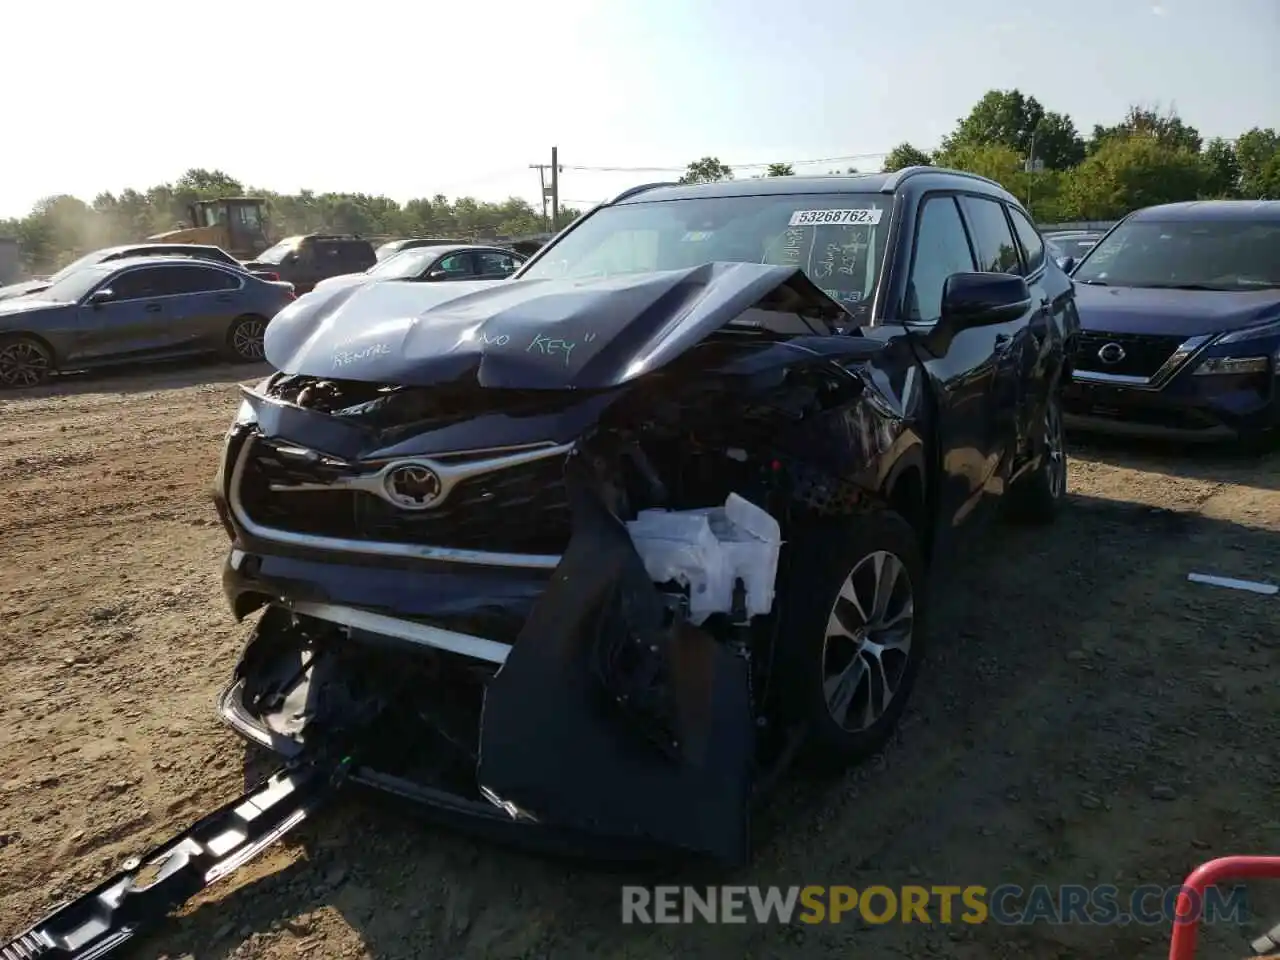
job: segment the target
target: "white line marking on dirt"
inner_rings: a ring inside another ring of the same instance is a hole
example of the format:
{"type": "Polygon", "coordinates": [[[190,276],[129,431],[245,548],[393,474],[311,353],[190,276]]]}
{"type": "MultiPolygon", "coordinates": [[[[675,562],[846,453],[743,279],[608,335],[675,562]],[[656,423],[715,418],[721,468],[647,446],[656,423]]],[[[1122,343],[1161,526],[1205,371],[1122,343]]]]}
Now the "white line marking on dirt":
{"type": "Polygon", "coordinates": [[[1274,584],[1196,573],[1188,573],[1188,581],[1198,583],[1256,593],[1264,595],[1274,595],[1280,592],[1280,587],[1274,584]]]}

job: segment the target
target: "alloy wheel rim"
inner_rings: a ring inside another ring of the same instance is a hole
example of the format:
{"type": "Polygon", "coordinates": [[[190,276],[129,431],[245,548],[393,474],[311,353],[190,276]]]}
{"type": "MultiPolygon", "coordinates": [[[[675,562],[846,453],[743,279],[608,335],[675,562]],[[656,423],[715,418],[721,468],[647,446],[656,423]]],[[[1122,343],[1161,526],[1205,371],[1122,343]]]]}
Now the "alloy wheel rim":
{"type": "Polygon", "coordinates": [[[260,321],[252,320],[241,321],[233,333],[233,347],[238,355],[247,360],[261,360],[264,356],[264,339],[265,327],[260,321]]]}
{"type": "Polygon", "coordinates": [[[16,342],[0,348],[0,383],[13,387],[32,386],[38,384],[48,372],[49,364],[47,356],[35,345],[27,342],[16,342]]]}
{"type": "Polygon", "coordinates": [[[1064,429],[1058,401],[1051,398],[1046,407],[1045,420],[1045,453],[1048,475],[1048,483],[1051,496],[1055,499],[1059,498],[1064,494],[1066,487],[1066,463],[1064,429]]]}
{"type": "Polygon", "coordinates": [[[889,551],[875,551],[858,562],[846,578],[828,616],[822,659],[823,694],[829,713],[838,726],[850,733],[865,730],[882,717],[900,690],[909,659],[914,631],[914,593],[910,575],[901,559],[889,551]]]}

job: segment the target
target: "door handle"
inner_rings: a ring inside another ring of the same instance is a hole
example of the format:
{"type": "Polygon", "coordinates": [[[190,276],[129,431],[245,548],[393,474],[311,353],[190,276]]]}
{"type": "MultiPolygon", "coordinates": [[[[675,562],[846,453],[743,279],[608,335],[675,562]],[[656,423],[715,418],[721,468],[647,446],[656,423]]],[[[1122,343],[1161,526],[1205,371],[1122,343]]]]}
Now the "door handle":
{"type": "Polygon", "coordinates": [[[147,304],[145,308],[146,312],[160,312],[162,309],[162,305],[155,303],[150,303],[152,304],[147,304]]]}
{"type": "Polygon", "coordinates": [[[220,303],[230,303],[232,299],[229,294],[221,294],[216,297],[216,301],[220,303]]]}

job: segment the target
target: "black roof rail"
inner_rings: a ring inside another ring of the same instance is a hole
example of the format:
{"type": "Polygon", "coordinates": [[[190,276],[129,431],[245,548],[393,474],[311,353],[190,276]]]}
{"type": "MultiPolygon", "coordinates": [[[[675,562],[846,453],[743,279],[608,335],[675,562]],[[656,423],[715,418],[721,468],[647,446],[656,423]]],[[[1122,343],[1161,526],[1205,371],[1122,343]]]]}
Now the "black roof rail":
{"type": "Polygon", "coordinates": [[[635,186],[623,191],[607,203],[611,204],[616,203],[646,191],[662,187],[678,186],[680,184],[675,181],[664,181],[660,182],[653,182],[635,186]]]}
{"type": "Polygon", "coordinates": [[[931,173],[940,173],[970,178],[996,187],[1007,192],[1007,188],[998,182],[972,172],[959,170],[951,168],[928,165],[916,165],[903,168],[891,174],[885,183],[882,189],[886,191],[894,191],[905,180],[911,177],[931,173]]]}

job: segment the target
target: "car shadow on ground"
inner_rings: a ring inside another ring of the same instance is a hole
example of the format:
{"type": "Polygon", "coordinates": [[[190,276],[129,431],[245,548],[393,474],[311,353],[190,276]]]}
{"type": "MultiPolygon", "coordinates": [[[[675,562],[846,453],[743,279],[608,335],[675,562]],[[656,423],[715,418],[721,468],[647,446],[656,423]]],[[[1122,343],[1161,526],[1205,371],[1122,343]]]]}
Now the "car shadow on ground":
{"type": "Polygon", "coordinates": [[[99,370],[58,374],[41,386],[0,391],[0,401],[42,399],[94,393],[145,393],[161,390],[178,389],[218,382],[259,379],[271,373],[273,369],[266,363],[230,363],[215,358],[194,360],[188,359],[144,364],[115,366],[99,370]]]}
{"type": "Polygon", "coordinates": [[[1069,437],[1070,452],[1117,466],[1212,482],[1230,482],[1280,491],[1280,432],[1266,440],[1251,444],[1233,442],[1198,444],[1093,435],[1069,437]]]}
{"type": "MultiPolygon", "coordinates": [[[[293,837],[305,855],[284,868],[198,906],[150,941],[155,951],[207,960],[231,957],[254,935],[289,938],[298,955],[328,955],[324,938],[337,916],[360,937],[369,956],[670,956],[807,956],[817,953],[979,957],[1016,945],[1019,957],[1074,955],[1164,956],[1168,928],[1076,926],[931,928],[921,924],[759,925],[622,926],[621,884],[909,884],[1086,883],[1123,877],[1134,883],[1177,884],[1191,867],[1218,854],[1265,850],[1275,767],[1250,767],[1248,760],[1274,732],[1273,672],[1280,664],[1274,599],[1186,583],[1188,570],[1222,549],[1280,562],[1280,538],[1263,529],[1125,502],[1073,495],[1055,528],[1005,528],[933,592],[930,657],[896,740],[879,756],[834,780],[789,777],[758,818],[754,862],[739,871],[687,866],[604,870],[525,853],[430,827],[355,790],[293,837]]],[[[1238,946],[1241,931],[1215,928],[1212,935],[1238,946]]]]}

